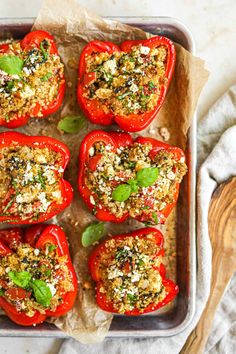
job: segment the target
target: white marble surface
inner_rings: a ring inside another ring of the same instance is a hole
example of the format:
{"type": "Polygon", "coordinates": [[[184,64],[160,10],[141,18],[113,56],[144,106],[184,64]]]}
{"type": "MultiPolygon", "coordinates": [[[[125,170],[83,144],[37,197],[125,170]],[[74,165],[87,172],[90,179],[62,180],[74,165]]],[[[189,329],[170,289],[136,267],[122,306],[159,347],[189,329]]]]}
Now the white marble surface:
{"type": "MultiPolygon", "coordinates": [[[[204,115],[216,99],[230,86],[236,81],[236,0],[141,0],[80,0],[79,2],[101,15],[152,16],[170,16],[178,18],[184,22],[191,30],[195,38],[197,50],[197,55],[206,60],[206,66],[211,74],[209,80],[202,93],[199,102],[198,110],[200,118],[204,115]]],[[[61,340],[41,339],[0,338],[0,354],[52,354],[57,353],[61,340]]],[[[42,0],[0,0],[0,17],[25,17],[36,16],[42,0]]]]}

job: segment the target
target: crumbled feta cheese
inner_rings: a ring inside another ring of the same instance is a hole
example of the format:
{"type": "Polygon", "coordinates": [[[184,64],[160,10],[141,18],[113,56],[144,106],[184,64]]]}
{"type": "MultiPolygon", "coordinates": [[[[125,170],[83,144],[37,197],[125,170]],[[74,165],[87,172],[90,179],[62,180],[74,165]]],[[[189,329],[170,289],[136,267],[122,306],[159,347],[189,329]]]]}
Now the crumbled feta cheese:
{"type": "Polygon", "coordinates": [[[58,170],[59,173],[63,173],[64,171],[64,169],[60,166],[58,170]]]}
{"type": "Polygon", "coordinates": [[[93,205],[95,205],[95,201],[93,196],[90,196],[90,203],[93,205]]]}
{"type": "Polygon", "coordinates": [[[150,48],[146,46],[141,46],[140,49],[140,53],[144,55],[148,55],[150,51],[150,48]]]}
{"type": "Polygon", "coordinates": [[[121,271],[117,268],[110,270],[108,275],[108,279],[114,279],[120,276],[121,277],[123,276],[123,272],[121,271]]]}
{"type": "Polygon", "coordinates": [[[91,157],[95,155],[94,154],[95,150],[93,146],[89,149],[89,154],[91,157]]]}
{"type": "Polygon", "coordinates": [[[46,163],[47,161],[44,155],[42,154],[38,155],[37,156],[37,162],[40,163],[46,163]]]}
{"type": "Polygon", "coordinates": [[[131,275],[131,281],[132,283],[136,282],[140,280],[141,276],[139,273],[135,273],[131,275]]]}
{"type": "Polygon", "coordinates": [[[35,250],[34,248],[34,253],[37,257],[39,255],[40,251],[40,250],[36,248],[35,250]]]}
{"type": "Polygon", "coordinates": [[[20,194],[18,194],[15,199],[16,201],[16,203],[22,203],[23,201],[23,196],[20,194]]]}
{"type": "Polygon", "coordinates": [[[137,102],[136,101],[133,105],[134,110],[136,110],[140,108],[140,104],[137,102]]]}
{"type": "Polygon", "coordinates": [[[61,192],[59,189],[58,191],[54,191],[52,192],[52,196],[56,198],[56,199],[60,199],[61,197],[61,192]]]}
{"type": "Polygon", "coordinates": [[[27,67],[23,67],[23,70],[27,77],[28,76],[31,74],[31,69],[30,71],[27,67]]]}
{"type": "Polygon", "coordinates": [[[124,251],[125,250],[129,251],[130,249],[130,247],[125,245],[124,247],[124,251]]]}
{"type": "Polygon", "coordinates": [[[112,145],[106,145],[105,148],[106,151],[110,151],[112,147],[110,146],[112,145]]]}
{"type": "Polygon", "coordinates": [[[21,93],[21,97],[24,98],[29,98],[34,96],[35,94],[35,90],[30,87],[31,86],[25,85],[24,89],[21,93]]]}
{"type": "Polygon", "coordinates": [[[134,93],[138,91],[139,90],[137,85],[133,83],[132,84],[130,87],[130,90],[134,93]]]}
{"type": "Polygon", "coordinates": [[[49,283],[47,283],[47,285],[49,288],[51,292],[51,293],[53,297],[55,295],[57,291],[53,284],[49,283]]]}
{"type": "Polygon", "coordinates": [[[167,177],[168,179],[173,180],[174,180],[176,176],[174,172],[173,171],[169,171],[171,172],[168,172],[167,177]]]}
{"type": "Polygon", "coordinates": [[[45,192],[41,192],[38,196],[39,201],[41,202],[41,206],[39,208],[40,211],[45,212],[50,204],[50,202],[48,202],[46,196],[45,192]]]}
{"type": "Polygon", "coordinates": [[[113,76],[115,73],[117,68],[116,61],[114,60],[110,60],[106,61],[103,65],[103,66],[107,72],[110,72],[113,76]]]}
{"type": "Polygon", "coordinates": [[[26,171],[29,172],[32,168],[30,163],[28,162],[26,166],[26,171]]]}

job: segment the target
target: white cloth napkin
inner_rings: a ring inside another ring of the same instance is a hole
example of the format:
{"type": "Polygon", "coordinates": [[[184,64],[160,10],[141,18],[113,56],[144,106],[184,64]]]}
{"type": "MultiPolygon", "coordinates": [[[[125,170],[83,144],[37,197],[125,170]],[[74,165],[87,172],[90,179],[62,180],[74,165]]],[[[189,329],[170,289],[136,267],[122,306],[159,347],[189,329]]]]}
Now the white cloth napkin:
{"type": "MultiPolygon", "coordinates": [[[[198,321],[203,310],[209,295],[211,271],[211,248],[209,240],[207,219],[209,203],[213,192],[217,185],[231,177],[236,175],[236,86],[233,86],[218,100],[199,124],[198,131],[198,165],[202,165],[199,172],[198,189],[198,246],[197,302],[196,313],[190,326],[183,332],[173,337],[167,338],[157,338],[135,339],[130,338],[114,339],[105,339],[102,343],[94,344],[81,344],[72,339],[65,340],[60,349],[59,354],[76,354],[80,353],[87,354],[102,354],[106,353],[119,354],[141,354],[145,353],[150,354],[175,354],[179,353],[188,336],[198,321]]],[[[236,294],[236,274],[231,281],[218,308],[214,321],[212,331],[206,346],[206,353],[220,353],[231,354],[236,353],[236,308],[235,304],[236,294]]]]}

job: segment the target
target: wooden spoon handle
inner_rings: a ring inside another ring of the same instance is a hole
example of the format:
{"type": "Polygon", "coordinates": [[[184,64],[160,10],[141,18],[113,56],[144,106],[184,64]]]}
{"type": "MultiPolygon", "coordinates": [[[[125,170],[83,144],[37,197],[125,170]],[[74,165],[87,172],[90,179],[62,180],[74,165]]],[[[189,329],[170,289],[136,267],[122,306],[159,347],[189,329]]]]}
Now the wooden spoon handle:
{"type": "Polygon", "coordinates": [[[181,352],[183,354],[198,354],[203,353],[211,328],[217,306],[218,305],[226,287],[235,270],[236,266],[235,252],[236,240],[236,178],[232,178],[219,186],[213,194],[209,209],[208,220],[209,233],[212,247],[212,275],[210,295],[204,311],[197,326],[191,334],[181,352]]]}
{"type": "Polygon", "coordinates": [[[189,336],[187,341],[180,354],[198,354],[203,353],[207,339],[211,330],[212,321],[213,321],[216,309],[220,301],[226,287],[229,281],[232,276],[232,270],[228,268],[230,268],[229,262],[225,262],[225,258],[219,249],[219,252],[214,253],[212,266],[213,272],[212,277],[211,290],[209,298],[204,311],[196,327],[189,336]]]}

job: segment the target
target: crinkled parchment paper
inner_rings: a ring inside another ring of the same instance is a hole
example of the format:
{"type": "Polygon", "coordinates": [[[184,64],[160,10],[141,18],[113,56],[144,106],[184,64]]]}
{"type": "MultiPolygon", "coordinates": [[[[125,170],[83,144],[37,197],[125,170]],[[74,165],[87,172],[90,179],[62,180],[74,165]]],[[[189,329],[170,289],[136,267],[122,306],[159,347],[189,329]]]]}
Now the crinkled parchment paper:
{"type": "MultiPolygon", "coordinates": [[[[50,221],[62,226],[67,235],[70,244],[71,254],[78,278],[79,284],[79,293],[74,308],[65,316],[52,321],[58,327],[69,335],[84,343],[91,343],[101,341],[109,329],[112,319],[111,314],[106,313],[99,309],[95,302],[93,287],[85,290],[86,281],[91,283],[87,265],[87,258],[93,247],[83,248],[80,241],[82,230],[91,222],[95,221],[95,217],[90,214],[84,205],[77,191],[76,181],[77,177],[77,164],[78,152],[81,141],[88,132],[101,127],[89,123],[77,134],[61,134],[57,129],[57,122],[68,113],[75,114],[81,113],[76,101],[77,68],[80,54],[85,44],[94,39],[113,41],[118,44],[127,39],[143,39],[151,36],[139,29],[110,20],[104,20],[80,6],[73,0],[45,0],[33,28],[46,30],[54,35],[59,49],[59,53],[66,67],[67,92],[62,109],[48,119],[37,120],[33,119],[27,126],[18,130],[27,134],[36,135],[48,135],[60,140],[69,146],[71,154],[71,159],[65,176],[73,186],[75,192],[73,204],[57,217],[50,221]]],[[[158,116],[147,129],[141,132],[142,135],[155,137],[162,140],[159,131],[160,126],[167,128],[170,134],[169,142],[185,149],[187,132],[190,125],[200,92],[209,75],[204,68],[204,61],[194,57],[180,46],[176,44],[177,56],[177,62],[172,82],[164,104],[158,116]]],[[[162,229],[167,231],[165,236],[166,248],[166,259],[168,275],[175,277],[175,211],[162,229]]],[[[128,221],[121,225],[107,224],[108,232],[118,233],[124,231],[132,230],[144,225],[134,221],[128,221]]]]}

